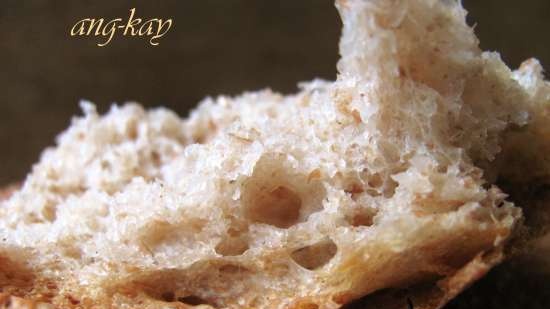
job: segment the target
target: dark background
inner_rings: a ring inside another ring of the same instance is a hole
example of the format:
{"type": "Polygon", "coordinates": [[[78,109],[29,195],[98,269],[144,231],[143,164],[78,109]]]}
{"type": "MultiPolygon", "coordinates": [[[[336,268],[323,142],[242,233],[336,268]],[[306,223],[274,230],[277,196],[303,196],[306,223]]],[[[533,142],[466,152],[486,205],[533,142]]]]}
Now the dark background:
{"type": "MultiPolygon", "coordinates": [[[[22,179],[43,148],[53,143],[55,135],[68,126],[71,116],[79,112],[78,101],[82,98],[94,101],[103,112],[113,102],[138,101],[147,106],[168,106],[183,116],[206,95],[233,94],[268,87],[286,93],[296,91],[296,82],[316,78],[335,79],[340,22],[331,0],[191,0],[137,1],[1,0],[0,8],[0,186],[22,179]],[[96,38],[71,38],[68,33],[75,21],[88,17],[121,18],[126,21],[131,7],[136,7],[136,16],[144,18],[173,18],[173,27],[156,47],[150,46],[147,39],[116,36],[107,47],[96,47],[96,38]]],[[[470,11],[469,22],[474,25],[483,49],[500,51],[503,58],[511,67],[517,67],[522,60],[531,57],[538,57],[546,67],[550,68],[550,0],[463,0],[464,6],[470,11]]],[[[528,263],[516,268],[513,261],[499,267],[452,303],[448,308],[550,308],[550,281],[547,275],[539,272],[533,273],[528,263]]]]}

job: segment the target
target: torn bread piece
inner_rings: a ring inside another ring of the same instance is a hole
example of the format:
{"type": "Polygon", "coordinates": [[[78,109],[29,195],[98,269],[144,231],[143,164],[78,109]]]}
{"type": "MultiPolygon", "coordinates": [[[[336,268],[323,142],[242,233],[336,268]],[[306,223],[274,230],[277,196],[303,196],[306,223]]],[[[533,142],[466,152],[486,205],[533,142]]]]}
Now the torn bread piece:
{"type": "MultiPolygon", "coordinates": [[[[303,83],[300,92],[286,96],[266,90],[229,98],[206,99],[186,120],[165,109],[146,110],[135,104],[115,106],[102,117],[89,102],[83,104],[85,116],[74,119],[70,127],[59,136],[56,146],[46,150],[19,190],[0,205],[2,291],[24,299],[66,308],[186,308],[191,306],[225,308],[337,308],[358,299],[381,308],[405,308],[410,300],[418,308],[439,308],[501,260],[504,244],[522,223],[522,213],[494,183],[497,177],[515,177],[501,158],[516,150],[509,131],[526,128],[540,139],[540,145],[549,145],[545,129],[550,92],[535,61],[512,73],[496,53],[481,52],[459,1],[413,0],[409,1],[365,0],[339,0],[336,4],[343,21],[338,80],[303,83]],[[3,274],[14,266],[27,278],[3,274]],[[409,291],[398,296],[393,291],[409,291]]],[[[534,151],[529,155],[543,167],[546,157],[534,151]]]]}

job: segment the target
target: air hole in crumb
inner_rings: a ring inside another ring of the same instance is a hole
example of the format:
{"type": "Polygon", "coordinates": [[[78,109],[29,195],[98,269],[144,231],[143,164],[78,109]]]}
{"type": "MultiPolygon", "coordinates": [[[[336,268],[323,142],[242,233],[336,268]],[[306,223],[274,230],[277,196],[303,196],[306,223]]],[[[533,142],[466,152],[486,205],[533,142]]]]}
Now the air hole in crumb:
{"type": "Polygon", "coordinates": [[[161,158],[160,154],[156,151],[152,151],[151,154],[151,159],[153,163],[155,166],[159,166],[161,163],[161,158]]]}
{"type": "Polygon", "coordinates": [[[250,271],[249,269],[243,266],[231,264],[227,264],[225,265],[221,265],[218,269],[219,273],[223,275],[241,275],[247,273],[251,272],[250,271]]]}
{"type": "Polygon", "coordinates": [[[235,263],[231,263],[218,259],[205,259],[188,267],[180,269],[169,268],[139,273],[133,279],[123,281],[117,285],[113,286],[113,290],[118,291],[123,294],[134,295],[143,293],[151,299],[166,302],[177,307],[179,302],[179,306],[183,308],[184,304],[188,306],[207,305],[215,308],[219,307],[219,303],[226,303],[233,298],[231,294],[223,293],[219,291],[228,291],[234,288],[235,282],[249,284],[253,284],[252,277],[255,271],[235,263]]]}
{"type": "Polygon", "coordinates": [[[218,254],[225,256],[235,256],[243,254],[249,247],[247,240],[242,236],[235,237],[228,237],[222,240],[216,245],[215,250],[218,254]]]}
{"type": "Polygon", "coordinates": [[[288,228],[307,220],[310,215],[323,209],[323,201],[326,196],[326,190],[321,182],[316,179],[316,171],[310,179],[307,173],[301,173],[300,163],[289,160],[290,156],[282,153],[266,153],[255,164],[252,175],[244,181],[241,190],[240,200],[247,223],[262,223],[281,228],[288,228]]]}
{"type": "Polygon", "coordinates": [[[368,183],[369,187],[374,188],[378,188],[382,186],[384,182],[380,174],[376,173],[371,175],[368,178],[368,183]]]}
{"type": "Polygon", "coordinates": [[[357,227],[360,226],[371,226],[373,223],[373,214],[367,213],[357,213],[348,218],[348,222],[353,226],[357,227]]]}
{"type": "Polygon", "coordinates": [[[25,215],[24,220],[25,223],[28,224],[43,223],[44,221],[43,219],[39,217],[36,213],[29,213],[25,215]]]}
{"type": "Polygon", "coordinates": [[[101,168],[104,170],[111,170],[112,168],[111,163],[108,161],[104,160],[103,159],[100,163],[101,168]]]}
{"type": "Polygon", "coordinates": [[[52,222],[56,220],[56,210],[55,203],[52,201],[48,201],[44,206],[42,210],[42,214],[43,218],[50,222],[52,222]]]}
{"type": "Polygon", "coordinates": [[[127,131],[128,137],[132,140],[136,140],[138,137],[138,132],[137,123],[135,120],[128,123],[127,131]]]}
{"type": "Polygon", "coordinates": [[[281,228],[287,228],[298,222],[300,214],[300,209],[302,205],[302,201],[299,195],[292,190],[284,186],[277,186],[273,187],[264,187],[257,191],[254,197],[252,195],[248,202],[247,213],[250,219],[257,222],[269,224],[281,228]]]}
{"type": "Polygon", "coordinates": [[[193,306],[204,305],[209,303],[205,300],[197,296],[191,295],[183,297],[178,297],[177,300],[182,303],[193,306]]]}
{"type": "Polygon", "coordinates": [[[62,244],[64,245],[62,249],[61,248],[61,252],[64,256],[75,259],[76,260],[80,259],[82,257],[82,253],[80,249],[75,245],[74,244],[70,244],[66,241],[62,244]]]}
{"type": "Polygon", "coordinates": [[[385,187],[383,193],[384,197],[389,198],[393,197],[395,194],[396,189],[398,185],[398,183],[394,180],[390,178],[390,180],[389,178],[385,184],[385,187]]]}
{"type": "Polygon", "coordinates": [[[80,300],[77,299],[71,295],[66,295],[66,297],[72,305],[76,305],[75,306],[80,304],[80,300]]]}
{"type": "Polygon", "coordinates": [[[380,196],[382,193],[375,189],[370,189],[370,188],[366,190],[366,192],[369,196],[374,197],[380,196]]]}
{"type": "Polygon", "coordinates": [[[312,181],[320,179],[322,177],[322,173],[321,173],[320,169],[316,169],[309,173],[307,180],[308,183],[312,181]]]}
{"type": "Polygon", "coordinates": [[[384,180],[382,177],[379,173],[370,174],[368,171],[364,171],[361,176],[362,180],[365,184],[361,186],[365,193],[372,197],[376,197],[382,195],[384,188],[384,180]]]}
{"type": "Polygon", "coordinates": [[[187,218],[186,221],[178,223],[171,223],[166,221],[154,220],[150,222],[141,228],[137,236],[138,243],[143,250],[149,251],[163,245],[176,242],[183,237],[197,233],[200,233],[206,224],[205,220],[197,218],[187,218]]]}
{"type": "Polygon", "coordinates": [[[299,265],[309,270],[314,270],[319,268],[325,265],[334,257],[337,252],[337,246],[329,237],[312,245],[300,248],[296,250],[291,253],[291,258],[299,265]]]}
{"type": "Polygon", "coordinates": [[[352,200],[357,200],[360,194],[364,192],[363,186],[360,184],[356,183],[352,183],[345,191],[347,193],[351,195],[352,200]]]}
{"type": "Polygon", "coordinates": [[[168,302],[173,302],[175,300],[175,296],[174,292],[170,291],[168,291],[161,294],[161,296],[162,300],[168,302]]]}

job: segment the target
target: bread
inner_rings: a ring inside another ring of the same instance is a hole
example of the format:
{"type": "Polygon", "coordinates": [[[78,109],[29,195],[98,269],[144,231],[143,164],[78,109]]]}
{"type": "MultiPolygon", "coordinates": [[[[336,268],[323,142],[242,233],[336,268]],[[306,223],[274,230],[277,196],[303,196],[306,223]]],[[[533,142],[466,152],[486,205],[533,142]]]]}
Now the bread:
{"type": "Polygon", "coordinates": [[[406,1],[368,0],[339,0],[336,4],[343,21],[338,78],[333,82],[318,80],[300,84],[300,92],[286,96],[267,90],[246,93],[237,97],[206,98],[186,120],[163,108],[146,111],[136,103],[113,107],[101,117],[90,102],[82,102],[84,116],[74,118],[70,127],[59,136],[55,147],[46,149],[18,191],[0,205],[0,280],[5,306],[19,309],[32,302],[66,308],[312,308],[336,308],[363,297],[359,305],[372,305],[378,308],[439,308],[502,259],[504,245],[521,225],[522,211],[495,184],[498,179],[517,181],[545,181],[550,170],[546,157],[537,149],[549,149],[548,120],[549,84],[543,80],[540,65],[533,59],[513,73],[495,53],[481,52],[459,1],[414,0],[406,1]],[[533,170],[511,163],[517,150],[533,163],[533,170]]]}

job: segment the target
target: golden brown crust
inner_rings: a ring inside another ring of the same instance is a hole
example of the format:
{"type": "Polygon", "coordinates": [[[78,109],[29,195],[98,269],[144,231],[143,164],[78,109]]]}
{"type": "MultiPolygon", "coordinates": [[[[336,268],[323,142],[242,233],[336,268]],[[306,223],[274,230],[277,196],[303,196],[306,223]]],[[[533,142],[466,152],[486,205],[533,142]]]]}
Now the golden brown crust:
{"type": "Polygon", "coordinates": [[[347,309],[379,308],[388,309],[402,309],[406,308],[423,309],[439,309],[476,281],[481,278],[494,266],[502,261],[503,257],[502,248],[498,248],[493,252],[485,254],[481,253],[474,258],[453,274],[438,280],[428,282],[420,283],[412,287],[406,287],[399,289],[384,290],[367,296],[351,304],[347,305],[347,309]]]}

